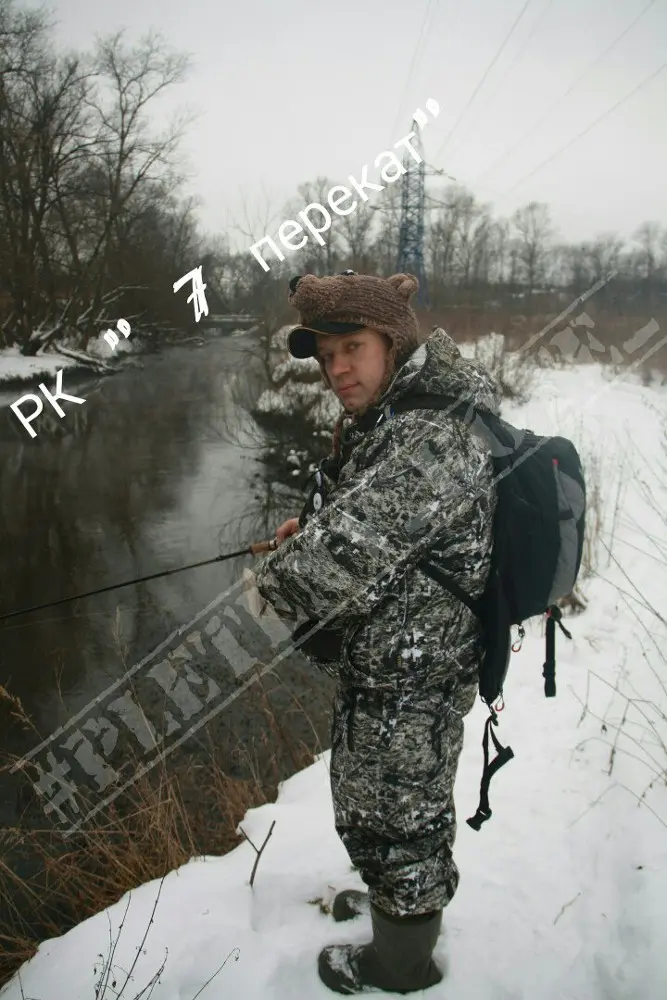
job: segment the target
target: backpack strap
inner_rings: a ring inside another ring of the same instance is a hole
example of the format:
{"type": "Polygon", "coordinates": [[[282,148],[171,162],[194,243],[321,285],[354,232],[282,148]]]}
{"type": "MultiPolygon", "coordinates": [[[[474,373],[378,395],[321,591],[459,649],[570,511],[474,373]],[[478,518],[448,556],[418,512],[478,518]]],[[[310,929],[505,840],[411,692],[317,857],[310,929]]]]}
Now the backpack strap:
{"type": "Polygon", "coordinates": [[[427,575],[445,589],[452,593],[460,601],[471,610],[474,615],[481,620],[482,617],[481,602],[470,597],[459,585],[455,580],[446,574],[426,557],[418,561],[418,565],[423,571],[427,575]]]}
{"type": "MultiPolygon", "coordinates": [[[[507,435],[499,418],[490,411],[475,407],[472,402],[437,394],[414,394],[397,401],[388,408],[387,416],[416,409],[429,409],[446,410],[470,425],[479,419],[488,434],[506,446],[508,442],[507,435]]],[[[491,727],[499,725],[496,711],[490,706],[490,715],[485,725],[482,743],[484,758],[484,765],[480,788],[480,800],[476,814],[466,821],[476,832],[492,815],[489,800],[489,790],[492,777],[503,766],[514,757],[513,750],[500,744],[491,727]],[[489,735],[496,751],[496,758],[489,764],[489,735]]],[[[417,565],[432,579],[455,596],[483,622],[483,605],[481,600],[472,598],[449,576],[427,558],[422,558],[417,565]]]]}
{"type": "Polygon", "coordinates": [[[471,401],[465,401],[459,397],[449,396],[443,394],[429,393],[414,393],[393,402],[388,408],[390,416],[392,415],[417,409],[427,409],[448,410],[458,417],[472,423],[478,413],[483,416],[487,411],[477,409],[471,401]]]}
{"type": "Polygon", "coordinates": [[[543,675],[545,682],[545,697],[552,697],[556,696],[555,671],[555,625],[557,624],[566,637],[572,639],[572,634],[562,625],[562,614],[557,605],[551,605],[546,612],[547,617],[546,628],[546,656],[543,668],[543,675]]]}
{"type": "Polygon", "coordinates": [[[434,393],[414,393],[387,405],[383,416],[388,417],[404,412],[420,409],[442,410],[460,419],[469,426],[475,425],[475,429],[484,437],[490,449],[496,471],[501,472],[507,471],[511,463],[510,457],[515,451],[517,444],[509,426],[492,410],[476,405],[471,399],[434,393]]]}
{"type": "Polygon", "coordinates": [[[484,766],[480,789],[480,801],[476,814],[467,820],[468,825],[474,830],[479,831],[482,824],[488,820],[492,814],[489,802],[489,788],[491,779],[498,770],[515,756],[510,746],[503,747],[493,732],[491,726],[498,726],[498,721],[496,713],[492,707],[485,726],[483,740],[484,766]],[[489,764],[489,735],[491,736],[497,755],[493,761],[489,764]]]}

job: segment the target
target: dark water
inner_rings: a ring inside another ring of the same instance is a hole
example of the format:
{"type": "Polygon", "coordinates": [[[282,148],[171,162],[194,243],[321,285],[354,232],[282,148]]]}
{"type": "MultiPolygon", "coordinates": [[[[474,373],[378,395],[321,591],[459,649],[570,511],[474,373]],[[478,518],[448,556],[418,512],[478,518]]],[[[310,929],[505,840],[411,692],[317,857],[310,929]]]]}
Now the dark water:
{"type": "MultiPolygon", "coordinates": [[[[64,391],[87,398],[83,407],[65,403],[66,418],[34,422],[38,437],[31,440],[9,409],[0,409],[0,502],[2,542],[0,565],[0,614],[200,560],[272,536],[277,523],[299,511],[284,509],[272,496],[246,432],[249,418],[234,414],[241,441],[229,440],[222,414],[229,413],[229,387],[235,373],[245,362],[248,335],[240,334],[141,358],[141,366],[98,380],[65,373],[64,391]]],[[[0,622],[0,682],[20,700],[42,738],[48,736],[176,628],[190,620],[255,561],[245,557],[0,622]]],[[[5,754],[23,754],[39,740],[14,719],[6,703],[0,702],[0,750],[5,754]]],[[[0,827],[14,823],[18,812],[16,778],[0,775],[0,827]]],[[[305,659],[290,674],[302,697],[310,679],[305,659]]],[[[22,390],[12,390],[0,398],[5,405],[19,397],[22,390]]]]}

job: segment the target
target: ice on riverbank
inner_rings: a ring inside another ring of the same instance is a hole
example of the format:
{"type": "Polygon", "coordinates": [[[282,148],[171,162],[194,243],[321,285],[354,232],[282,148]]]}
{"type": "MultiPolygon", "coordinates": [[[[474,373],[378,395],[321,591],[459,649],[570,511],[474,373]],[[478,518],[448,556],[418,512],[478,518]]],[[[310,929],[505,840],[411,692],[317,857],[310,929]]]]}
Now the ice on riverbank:
{"type": "MultiPolygon", "coordinates": [[[[16,346],[0,349],[0,390],[5,386],[36,384],[39,380],[53,381],[58,370],[64,370],[84,372],[91,369],[100,371],[113,357],[130,355],[137,352],[137,345],[121,337],[117,346],[112,350],[102,333],[89,340],[85,352],[81,351],[81,360],[57,352],[41,353],[35,356],[24,356],[16,346]],[[86,356],[91,360],[86,363],[86,356]]],[[[75,346],[64,343],[63,347],[70,348],[75,346]]]]}
{"type": "Polygon", "coordinates": [[[86,350],[91,357],[104,361],[108,361],[111,357],[136,353],[137,348],[137,344],[132,342],[130,333],[130,338],[126,339],[122,336],[119,336],[118,344],[112,349],[104,338],[104,330],[99,335],[89,340],[86,350]]]}
{"type": "Polygon", "coordinates": [[[30,357],[22,356],[18,347],[0,348],[0,386],[4,383],[29,383],[41,378],[55,378],[56,372],[61,369],[83,368],[84,367],[72,359],[59,354],[46,354],[30,357]]]}

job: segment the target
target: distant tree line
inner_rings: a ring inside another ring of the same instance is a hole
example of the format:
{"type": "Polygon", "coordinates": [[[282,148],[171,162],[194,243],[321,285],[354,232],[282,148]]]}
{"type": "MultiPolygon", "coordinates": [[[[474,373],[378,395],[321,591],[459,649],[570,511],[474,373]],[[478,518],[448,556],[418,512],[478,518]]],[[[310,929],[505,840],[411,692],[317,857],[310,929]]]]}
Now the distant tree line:
{"type": "Polygon", "coordinates": [[[0,0],[0,345],[18,345],[25,355],[61,338],[84,348],[90,338],[123,316],[148,333],[191,325],[193,318],[186,294],[174,297],[172,283],[196,265],[197,228],[194,202],[178,198],[182,180],[177,170],[176,157],[183,122],[171,123],[161,135],[148,126],[158,96],[181,80],[187,68],[185,57],[168,52],[159,38],[151,35],[133,48],[125,47],[121,33],[99,42],[91,54],[56,54],[52,27],[44,12],[18,7],[14,0],[0,0]]]}
{"type": "MultiPolygon", "coordinates": [[[[160,96],[185,78],[187,58],[169,51],[156,35],[127,48],[120,33],[98,42],[91,53],[62,55],[56,52],[52,27],[43,11],[19,7],[18,0],[0,0],[0,346],[17,345],[28,355],[52,343],[85,348],[90,338],[123,317],[148,336],[192,330],[196,323],[185,291],[174,296],[172,283],[201,263],[216,308],[256,315],[268,335],[293,316],[286,303],[286,277],[296,273],[329,274],[346,268],[388,275],[397,267],[400,218],[400,182],[346,216],[336,216],[321,248],[313,241],[264,272],[248,249],[232,250],[228,234],[204,240],[199,232],[195,199],[182,197],[184,179],[177,166],[184,118],[157,132],[153,126],[160,96]]],[[[546,204],[531,202],[504,219],[462,186],[452,185],[426,196],[425,268],[430,309],[509,310],[527,316],[555,311],[615,270],[617,276],[596,293],[595,308],[622,315],[661,313],[667,303],[667,227],[652,221],[642,223],[629,243],[608,232],[574,245],[559,241],[546,204]]],[[[311,201],[323,203],[335,180],[322,176],[299,187],[294,199],[283,208],[279,218],[292,218],[311,201]]],[[[272,228],[270,218],[258,219],[255,202],[253,216],[238,227],[248,248],[272,228]]]]}
{"type": "MultiPolygon", "coordinates": [[[[595,295],[595,307],[628,316],[667,308],[667,227],[651,221],[641,224],[628,244],[610,231],[578,244],[559,241],[547,204],[532,202],[518,209],[510,218],[495,218],[489,204],[481,204],[467,189],[452,183],[436,196],[426,194],[424,261],[430,307],[435,310],[453,306],[486,309],[511,309],[527,314],[557,309],[560,302],[576,298],[612,272],[617,275],[595,295]]],[[[286,275],[300,273],[328,274],[347,268],[386,275],[396,271],[399,250],[400,192],[398,183],[345,217],[335,217],[322,248],[312,240],[302,250],[288,255],[285,263],[273,262],[267,275],[249,252],[234,253],[220,246],[213,258],[218,284],[235,308],[262,310],[263,305],[284,302],[286,275]],[[281,294],[272,289],[278,283],[281,294]]],[[[299,188],[297,198],[280,212],[280,218],[296,218],[296,212],[310,202],[326,203],[326,194],[335,182],[324,176],[299,188]]],[[[265,219],[260,226],[246,225],[242,230],[250,245],[272,229],[265,219]]]]}

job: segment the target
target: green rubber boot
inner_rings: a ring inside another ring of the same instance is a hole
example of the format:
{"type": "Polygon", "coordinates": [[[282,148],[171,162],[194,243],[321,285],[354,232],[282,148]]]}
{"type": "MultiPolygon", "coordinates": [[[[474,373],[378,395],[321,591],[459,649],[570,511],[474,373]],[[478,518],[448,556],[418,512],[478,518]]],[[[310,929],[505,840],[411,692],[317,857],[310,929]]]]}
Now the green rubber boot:
{"type": "Polygon", "coordinates": [[[370,905],[374,939],[368,945],[336,945],[327,947],[319,954],[318,971],[321,981],[332,991],[345,995],[373,992],[379,990],[404,994],[425,989],[442,981],[443,975],[431,959],[442,924],[442,910],[416,916],[394,917],[370,905]]]}
{"type": "Polygon", "coordinates": [[[363,891],[349,889],[342,891],[335,896],[332,906],[332,914],[335,921],[340,922],[355,918],[360,915],[370,914],[370,906],[368,894],[363,891]]]}

